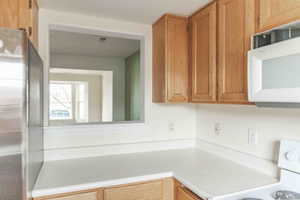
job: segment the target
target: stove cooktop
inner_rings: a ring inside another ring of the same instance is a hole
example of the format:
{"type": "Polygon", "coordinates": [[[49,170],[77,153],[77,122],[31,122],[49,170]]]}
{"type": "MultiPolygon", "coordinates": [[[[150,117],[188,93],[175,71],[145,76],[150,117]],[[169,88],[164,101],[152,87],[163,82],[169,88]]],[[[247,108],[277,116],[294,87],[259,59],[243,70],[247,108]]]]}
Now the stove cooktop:
{"type": "Polygon", "coordinates": [[[279,156],[278,165],[281,169],[280,183],[267,186],[246,191],[215,198],[212,200],[300,200],[300,141],[287,140],[283,140],[280,145],[280,149],[279,156]]]}
{"type": "MultiPolygon", "coordinates": [[[[299,200],[300,198],[300,193],[295,192],[286,190],[281,190],[277,191],[272,194],[270,194],[270,198],[271,197],[275,200],[299,200]]],[[[265,200],[261,198],[257,198],[248,197],[240,199],[241,200],[265,200]]]]}
{"type": "Polygon", "coordinates": [[[267,186],[246,191],[215,198],[212,200],[300,200],[300,141],[288,140],[284,140],[280,142],[280,147],[278,163],[278,167],[281,168],[280,183],[267,186]]]}
{"type": "Polygon", "coordinates": [[[269,187],[265,187],[260,189],[250,190],[246,192],[241,192],[243,193],[229,195],[218,198],[213,199],[216,200],[300,200],[300,191],[291,190],[294,188],[287,187],[280,184],[276,185],[270,186],[269,187]]]}

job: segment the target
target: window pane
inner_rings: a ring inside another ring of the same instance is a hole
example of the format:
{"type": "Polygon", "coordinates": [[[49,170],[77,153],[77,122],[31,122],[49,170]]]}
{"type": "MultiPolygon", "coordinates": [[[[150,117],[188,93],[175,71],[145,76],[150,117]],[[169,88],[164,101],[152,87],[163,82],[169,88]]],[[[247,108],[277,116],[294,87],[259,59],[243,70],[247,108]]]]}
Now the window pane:
{"type": "Polygon", "coordinates": [[[78,82],[75,87],[76,87],[76,121],[79,122],[87,122],[88,120],[88,83],[86,82],[78,82]]]}
{"type": "Polygon", "coordinates": [[[71,84],[57,83],[51,83],[50,86],[50,120],[68,120],[72,119],[72,86],[71,84]]]}
{"type": "Polygon", "coordinates": [[[85,101],[86,93],[85,84],[79,84],[79,101],[81,102],[85,101]]]}

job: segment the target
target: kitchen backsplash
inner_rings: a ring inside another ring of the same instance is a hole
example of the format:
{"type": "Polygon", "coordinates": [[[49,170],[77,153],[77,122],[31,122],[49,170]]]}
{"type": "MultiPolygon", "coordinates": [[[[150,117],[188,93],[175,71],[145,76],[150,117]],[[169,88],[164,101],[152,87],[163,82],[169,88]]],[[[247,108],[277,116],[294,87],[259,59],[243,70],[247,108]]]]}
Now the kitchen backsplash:
{"type": "Polygon", "coordinates": [[[235,105],[198,105],[197,122],[197,137],[202,140],[210,143],[218,145],[240,152],[255,156],[262,159],[276,162],[278,153],[279,141],[283,139],[289,139],[300,140],[300,126],[299,121],[300,113],[300,109],[261,108],[255,106],[235,105]]]}

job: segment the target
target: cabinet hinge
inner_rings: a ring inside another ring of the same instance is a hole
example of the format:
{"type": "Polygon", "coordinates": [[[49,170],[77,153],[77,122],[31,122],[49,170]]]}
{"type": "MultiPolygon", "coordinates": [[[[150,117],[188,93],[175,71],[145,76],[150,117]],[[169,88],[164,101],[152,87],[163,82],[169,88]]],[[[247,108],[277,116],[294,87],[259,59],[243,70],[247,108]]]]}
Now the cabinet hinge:
{"type": "Polygon", "coordinates": [[[28,0],[29,2],[28,1],[29,9],[32,9],[32,0],[28,0]]]}

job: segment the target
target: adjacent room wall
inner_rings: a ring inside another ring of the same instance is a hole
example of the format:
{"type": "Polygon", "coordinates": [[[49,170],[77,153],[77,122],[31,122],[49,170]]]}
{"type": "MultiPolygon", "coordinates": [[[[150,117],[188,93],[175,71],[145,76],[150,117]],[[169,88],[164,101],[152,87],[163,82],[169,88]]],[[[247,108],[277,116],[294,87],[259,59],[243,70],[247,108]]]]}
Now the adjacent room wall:
{"type": "MultiPolygon", "coordinates": [[[[96,156],[117,153],[124,153],[165,149],[191,147],[195,144],[196,132],[196,106],[189,104],[168,105],[152,103],[152,91],[151,87],[152,83],[152,29],[151,25],[146,25],[93,17],[70,13],[41,9],[40,14],[39,41],[40,53],[44,61],[45,69],[45,82],[47,85],[48,79],[47,70],[49,66],[49,27],[55,25],[59,25],[110,32],[128,34],[138,37],[144,40],[142,43],[144,53],[141,59],[145,61],[144,69],[145,73],[145,81],[144,85],[145,99],[145,123],[124,124],[114,125],[96,125],[63,127],[50,127],[45,129],[45,156],[47,160],[64,159],[75,158],[89,156],[96,156]],[[174,130],[168,128],[170,124],[174,124],[174,130]]],[[[47,89],[44,94],[47,97],[47,89]]],[[[47,106],[47,98],[45,101],[47,106]]]]}
{"type": "Polygon", "coordinates": [[[141,105],[140,100],[141,102],[140,73],[140,51],[138,51],[133,54],[125,59],[125,80],[126,84],[125,88],[125,114],[126,120],[130,121],[135,120],[140,120],[140,113],[141,115],[140,109],[141,105]]]}
{"type": "Polygon", "coordinates": [[[92,70],[108,70],[113,72],[113,121],[123,121],[125,118],[125,63],[125,59],[120,57],[101,57],[81,56],[69,55],[57,54],[51,53],[50,62],[50,66],[56,68],[62,68],[60,67],[67,68],[77,69],[92,70]]]}

